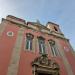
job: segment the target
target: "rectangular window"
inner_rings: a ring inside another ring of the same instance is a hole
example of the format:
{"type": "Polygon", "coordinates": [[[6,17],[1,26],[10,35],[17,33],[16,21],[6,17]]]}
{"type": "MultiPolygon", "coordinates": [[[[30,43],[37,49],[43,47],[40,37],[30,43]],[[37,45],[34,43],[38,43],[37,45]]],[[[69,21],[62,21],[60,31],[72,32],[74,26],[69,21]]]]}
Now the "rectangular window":
{"type": "Polygon", "coordinates": [[[32,51],[32,44],[34,36],[32,34],[28,33],[26,35],[26,49],[30,51],[31,49],[32,51]]]}
{"type": "Polygon", "coordinates": [[[44,53],[45,55],[45,44],[44,40],[40,39],[39,40],[39,49],[40,53],[44,53]]]}
{"type": "Polygon", "coordinates": [[[51,46],[51,49],[53,56],[57,56],[57,51],[55,47],[56,46],[51,46]]]}
{"type": "Polygon", "coordinates": [[[26,39],[26,49],[31,50],[32,50],[32,39],[26,39]]]}
{"type": "Polygon", "coordinates": [[[58,49],[56,45],[55,41],[51,40],[49,40],[49,42],[51,49],[53,56],[58,56],[59,54],[58,49]]]}

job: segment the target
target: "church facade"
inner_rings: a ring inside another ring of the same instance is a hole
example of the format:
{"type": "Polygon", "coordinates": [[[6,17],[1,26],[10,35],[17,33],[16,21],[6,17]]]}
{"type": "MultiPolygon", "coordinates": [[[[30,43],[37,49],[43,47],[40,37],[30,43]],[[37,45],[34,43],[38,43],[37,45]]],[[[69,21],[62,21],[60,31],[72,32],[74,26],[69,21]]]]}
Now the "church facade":
{"type": "Polygon", "coordinates": [[[11,15],[6,16],[8,17],[2,19],[0,26],[0,75],[75,75],[75,53],[73,49],[70,44],[69,39],[67,39],[61,31],[59,25],[51,22],[49,22],[45,25],[42,25],[39,21],[35,22],[27,22],[24,20],[11,15]]]}

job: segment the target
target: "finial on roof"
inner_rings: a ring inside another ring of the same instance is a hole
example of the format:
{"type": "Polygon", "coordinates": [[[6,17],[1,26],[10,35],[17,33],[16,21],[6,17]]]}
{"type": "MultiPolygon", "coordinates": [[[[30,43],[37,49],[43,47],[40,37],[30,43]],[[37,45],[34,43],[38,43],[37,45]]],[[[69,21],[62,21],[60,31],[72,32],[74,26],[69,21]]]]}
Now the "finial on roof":
{"type": "Polygon", "coordinates": [[[36,22],[39,24],[40,24],[40,22],[37,18],[36,22]]]}

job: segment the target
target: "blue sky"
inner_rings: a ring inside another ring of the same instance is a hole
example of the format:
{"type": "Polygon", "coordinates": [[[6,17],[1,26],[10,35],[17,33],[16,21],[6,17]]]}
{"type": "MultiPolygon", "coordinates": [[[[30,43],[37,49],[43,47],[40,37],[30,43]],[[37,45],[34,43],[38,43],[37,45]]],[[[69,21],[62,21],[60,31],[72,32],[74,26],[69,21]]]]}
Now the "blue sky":
{"type": "Polygon", "coordinates": [[[48,21],[49,21],[59,24],[62,31],[68,39],[70,39],[71,44],[73,47],[75,51],[75,0],[0,0],[0,21],[1,19],[1,18],[6,17],[8,15],[14,15],[14,16],[22,18],[28,21],[37,21],[35,20],[39,19],[41,23],[45,25],[48,21]]]}

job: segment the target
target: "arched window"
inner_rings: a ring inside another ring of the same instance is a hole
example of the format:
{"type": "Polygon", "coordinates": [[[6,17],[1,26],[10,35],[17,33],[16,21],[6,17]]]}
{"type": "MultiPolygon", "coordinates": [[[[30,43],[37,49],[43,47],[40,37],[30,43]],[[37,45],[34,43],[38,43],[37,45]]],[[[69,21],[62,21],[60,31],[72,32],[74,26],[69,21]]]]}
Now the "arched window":
{"type": "Polygon", "coordinates": [[[28,33],[26,35],[26,49],[31,50],[32,50],[32,44],[33,38],[34,36],[32,34],[28,33]]]}
{"type": "Polygon", "coordinates": [[[45,39],[44,38],[40,36],[39,38],[38,36],[39,48],[39,52],[41,53],[45,53],[43,54],[47,53],[45,51],[45,39]]]}
{"type": "Polygon", "coordinates": [[[59,30],[54,26],[54,30],[57,31],[59,30]]]}
{"type": "Polygon", "coordinates": [[[56,45],[55,40],[54,42],[51,38],[49,41],[49,45],[50,45],[53,56],[58,56],[59,54],[58,49],[56,45]]]}

